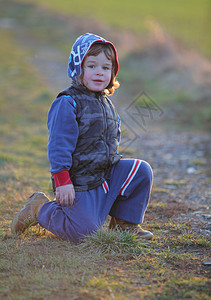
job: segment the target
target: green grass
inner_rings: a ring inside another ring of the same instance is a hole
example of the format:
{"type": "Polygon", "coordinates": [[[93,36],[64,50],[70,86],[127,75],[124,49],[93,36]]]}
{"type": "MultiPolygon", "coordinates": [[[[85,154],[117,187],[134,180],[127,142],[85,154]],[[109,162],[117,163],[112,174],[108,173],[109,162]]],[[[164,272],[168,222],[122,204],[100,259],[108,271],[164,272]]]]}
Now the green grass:
{"type": "MultiPolygon", "coordinates": [[[[0,160],[1,172],[0,170],[1,200],[6,195],[8,190],[14,189],[14,195],[18,193],[17,199],[21,199],[25,195],[34,188],[39,189],[48,185],[49,177],[48,171],[49,167],[46,150],[47,140],[46,118],[50,103],[52,98],[49,92],[31,65],[26,62],[29,54],[21,49],[16,43],[10,31],[0,32],[0,37],[4,42],[4,47],[0,47],[0,55],[3,59],[1,65],[2,80],[0,82],[1,95],[0,96],[0,132],[1,136],[0,153],[0,160]],[[48,95],[48,101],[44,101],[40,102],[44,95],[48,95]]],[[[12,206],[16,203],[10,203],[12,206]]],[[[9,198],[13,197],[12,193],[9,198]]]]}
{"type": "MultiPolygon", "coordinates": [[[[169,80],[168,74],[162,74],[158,76],[156,72],[150,64],[147,64],[140,47],[140,53],[129,53],[126,57],[122,57],[120,61],[120,70],[118,77],[121,84],[120,89],[120,98],[125,107],[130,102],[143,90],[166,112],[174,110],[176,104],[183,112],[178,114],[174,121],[180,128],[180,124],[198,129],[210,129],[210,124],[211,112],[208,108],[208,99],[201,97],[202,92],[201,87],[195,90],[194,85],[194,81],[191,85],[183,86],[183,79],[179,83],[169,80]],[[200,100],[200,106],[197,104],[200,100]]],[[[75,11],[72,10],[72,6],[66,1],[46,1],[41,4],[39,1],[19,0],[14,0],[4,4],[0,3],[0,15],[3,19],[6,16],[10,19],[15,21],[30,33],[31,39],[38,40],[39,43],[49,43],[55,48],[59,48],[62,52],[60,59],[66,62],[71,47],[75,39],[78,35],[74,27],[65,26],[66,21],[66,17],[58,17],[58,12],[67,15],[71,14],[80,15],[80,13],[86,13],[85,9],[88,2],[87,1],[83,7],[80,3],[80,12],[78,12],[77,3],[75,11]],[[43,9],[43,4],[46,9],[43,9]]],[[[165,1],[159,2],[159,10],[157,2],[151,5],[151,2],[133,2],[137,9],[134,14],[140,13],[144,15],[138,23],[135,19],[129,24],[125,23],[130,31],[132,25],[140,27],[140,32],[143,32],[148,13],[159,22],[159,15],[166,15],[172,23],[176,22],[178,26],[173,26],[176,31],[182,23],[181,36],[185,30],[190,30],[185,41],[188,46],[191,38],[197,31],[195,27],[199,28],[201,23],[205,24],[206,19],[203,15],[207,13],[208,1],[196,2],[185,1],[182,6],[175,2],[164,6],[165,1]],[[181,17],[185,19],[186,25],[181,21],[181,17]],[[170,17],[173,10],[175,15],[170,17]],[[140,5],[144,8],[139,10],[140,5]]],[[[202,40],[192,46],[196,49],[210,42],[210,38],[209,29],[203,29],[199,35],[202,40]]],[[[127,12],[133,9],[133,5],[126,3],[119,5],[122,15],[126,14],[126,18],[132,15],[127,12]]],[[[11,69],[14,78],[19,71],[20,67],[18,64],[11,69]]],[[[47,101],[42,99],[49,99],[49,93],[45,93],[35,101],[47,101]]],[[[122,18],[115,18],[115,22],[119,21],[119,30],[125,26],[120,22],[122,18]]],[[[176,65],[173,66],[175,71],[174,76],[181,76],[176,65]]],[[[93,0],[89,5],[88,12],[92,10],[95,3],[93,0]]],[[[24,86],[25,82],[19,82],[19,92],[24,86]]],[[[113,2],[114,8],[114,12],[117,14],[116,6],[119,2],[113,2]]],[[[30,77],[24,79],[30,86],[30,77]]],[[[106,4],[97,5],[95,11],[100,10],[101,5],[106,4]]],[[[12,92],[12,88],[4,91],[5,93],[12,92]]],[[[36,50],[32,50],[31,55],[36,55],[36,50]]],[[[106,18],[108,24],[110,19],[106,18]]],[[[143,44],[146,39],[143,37],[143,44]]],[[[115,31],[118,27],[113,27],[115,31]]],[[[185,77],[184,82],[188,79],[185,77]]],[[[207,48],[211,49],[208,45],[207,48]]]]}
{"type": "Polygon", "coordinates": [[[111,230],[108,234],[108,231],[101,229],[95,234],[87,237],[81,248],[85,250],[89,250],[93,251],[94,256],[97,253],[106,257],[110,258],[114,256],[116,260],[118,256],[122,260],[129,258],[133,258],[132,257],[137,254],[141,254],[141,248],[140,250],[138,239],[130,233],[119,230],[111,230]]]}
{"type": "Polygon", "coordinates": [[[161,0],[157,1],[151,0],[140,1],[138,0],[128,1],[123,3],[119,0],[114,1],[110,0],[101,2],[97,1],[81,1],[71,0],[73,1],[65,0],[60,1],[54,0],[47,0],[44,2],[41,0],[15,0],[19,2],[32,3],[38,3],[54,12],[58,12],[81,17],[86,17],[92,19],[96,19],[110,25],[115,29],[124,28],[140,33],[146,33],[150,26],[150,20],[154,20],[159,23],[160,23],[163,28],[174,36],[182,41],[190,47],[194,47],[210,57],[211,53],[211,41],[210,37],[211,33],[210,13],[211,9],[211,5],[210,0],[204,0],[200,1],[196,0],[191,1],[187,0],[183,1],[181,0],[177,1],[161,0]]]}
{"type": "Polygon", "coordinates": [[[94,235],[88,237],[81,243],[76,245],[56,238],[51,234],[42,229],[34,228],[29,229],[25,234],[19,237],[1,234],[0,257],[0,268],[2,276],[0,287],[1,299],[29,299],[52,298],[59,294],[60,299],[65,299],[69,294],[73,297],[84,297],[88,299],[112,299],[122,299],[123,295],[127,298],[136,299],[209,299],[209,281],[206,275],[206,271],[202,269],[200,259],[206,259],[204,255],[210,247],[209,241],[203,242],[189,231],[187,225],[167,225],[159,222],[160,229],[156,229],[156,223],[150,225],[154,228],[155,239],[149,242],[142,242],[128,233],[109,231],[104,228],[94,235]],[[171,231],[162,235],[161,230],[171,229],[171,231]],[[190,247],[194,239],[194,252],[190,247]],[[178,235],[180,241],[175,242],[178,235]],[[185,231],[185,235],[181,232],[185,231]]]}

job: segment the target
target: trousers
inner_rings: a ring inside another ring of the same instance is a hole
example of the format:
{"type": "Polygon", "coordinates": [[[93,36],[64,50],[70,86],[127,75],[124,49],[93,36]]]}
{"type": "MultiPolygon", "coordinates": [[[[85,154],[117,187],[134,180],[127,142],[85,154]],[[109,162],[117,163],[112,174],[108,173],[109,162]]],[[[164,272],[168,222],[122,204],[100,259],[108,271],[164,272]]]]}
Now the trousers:
{"type": "Polygon", "coordinates": [[[153,178],[152,170],[149,164],[144,161],[136,159],[122,159],[112,167],[109,177],[103,184],[94,189],[75,193],[75,199],[72,206],[64,207],[59,204],[54,200],[44,204],[39,211],[38,220],[39,224],[57,236],[63,239],[78,243],[86,236],[95,232],[102,227],[108,215],[136,224],[140,224],[143,222],[146,209],[149,202],[153,178]]]}

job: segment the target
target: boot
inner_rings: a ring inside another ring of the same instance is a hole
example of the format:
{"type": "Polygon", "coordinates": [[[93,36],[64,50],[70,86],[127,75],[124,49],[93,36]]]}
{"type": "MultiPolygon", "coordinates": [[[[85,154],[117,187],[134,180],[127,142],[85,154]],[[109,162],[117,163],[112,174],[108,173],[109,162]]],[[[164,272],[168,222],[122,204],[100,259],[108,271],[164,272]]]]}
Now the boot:
{"type": "Polygon", "coordinates": [[[120,229],[124,231],[127,230],[131,232],[139,237],[144,239],[148,239],[148,240],[153,238],[153,234],[150,232],[142,229],[140,225],[138,224],[129,223],[129,222],[119,219],[120,218],[111,217],[111,219],[109,225],[109,229],[120,229]]]}
{"type": "Polygon", "coordinates": [[[24,232],[28,227],[33,226],[38,224],[38,216],[40,209],[43,205],[44,204],[48,202],[49,200],[44,193],[38,192],[36,192],[30,196],[26,205],[17,213],[13,219],[11,229],[12,233],[20,234],[24,232]]]}

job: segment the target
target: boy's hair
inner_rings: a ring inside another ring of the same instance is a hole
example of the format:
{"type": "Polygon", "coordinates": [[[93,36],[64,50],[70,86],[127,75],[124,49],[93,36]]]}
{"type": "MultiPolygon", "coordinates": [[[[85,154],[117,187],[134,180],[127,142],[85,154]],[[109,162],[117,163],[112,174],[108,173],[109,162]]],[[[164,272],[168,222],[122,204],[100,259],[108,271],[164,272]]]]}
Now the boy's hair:
{"type": "MultiPolygon", "coordinates": [[[[109,85],[106,87],[105,92],[108,95],[112,95],[116,89],[120,86],[119,82],[116,80],[115,73],[116,64],[115,55],[113,47],[109,43],[95,42],[91,47],[85,57],[85,58],[89,56],[96,56],[100,54],[102,52],[104,52],[106,58],[112,62],[111,79],[109,85]]],[[[81,68],[82,68],[82,71],[79,78],[82,82],[84,73],[83,64],[84,60],[83,60],[81,68]]]]}

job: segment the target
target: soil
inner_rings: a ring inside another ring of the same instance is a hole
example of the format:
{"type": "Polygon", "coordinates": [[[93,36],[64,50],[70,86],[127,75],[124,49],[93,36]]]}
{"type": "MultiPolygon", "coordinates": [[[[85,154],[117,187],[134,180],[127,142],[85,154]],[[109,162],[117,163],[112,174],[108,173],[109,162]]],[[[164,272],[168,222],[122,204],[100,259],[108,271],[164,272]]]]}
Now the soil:
{"type": "MultiPolygon", "coordinates": [[[[126,103],[126,98],[131,90],[125,83],[120,86],[121,91],[112,98],[119,113],[127,133],[123,138],[130,143],[123,150],[125,158],[130,156],[144,159],[150,163],[154,171],[154,185],[151,202],[152,206],[145,218],[173,218],[182,222],[189,222],[194,230],[209,237],[211,232],[209,228],[211,223],[210,202],[211,194],[210,181],[210,136],[208,131],[200,131],[182,122],[183,114],[188,109],[182,103],[163,109],[156,105],[151,116],[149,110],[145,112],[145,116],[138,115],[136,119],[132,117],[128,108],[130,103],[126,103]],[[168,206],[159,206],[160,202],[168,206]],[[134,123],[134,119],[141,122],[134,123]]],[[[211,97],[211,62],[207,59],[193,51],[191,52],[171,37],[156,24],[153,31],[147,36],[143,36],[123,30],[113,30],[106,25],[96,21],[57,14],[53,19],[58,28],[64,27],[61,39],[66,38],[65,35],[70,37],[71,43],[78,36],[88,31],[93,32],[113,41],[119,50],[120,63],[128,56],[134,65],[137,61],[144,69],[146,76],[158,77],[162,88],[172,86],[174,90],[178,88],[183,91],[187,91],[192,99],[192,108],[188,107],[189,116],[194,108],[196,111],[202,101],[206,106],[211,97]]],[[[66,74],[67,68],[66,64],[69,53],[64,54],[64,50],[54,46],[53,33],[49,33],[50,37],[38,36],[30,31],[29,17],[9,17],[0,19],[0,27],[12,30],[19,44],[31,53],[30,61],[55,95],[61,90],[67,87],[70,83],[66,74]]],[[[33,10],[33,18],[45,18],[46,22],[52,22],[52,16],[43,8],[37,8],[30,6],[24,6],[29,12],[33,10]]],[[[20,5],[8,0],[7,7],[7,13],[12,7],[20,5]]],[[[141,81],[137,79],[136,88],[141,86],[141,81]]],[[[61,37],[55,31],[55,38],[61,37]]],[[[138,92],[136,90],[130,100],[138,92]]]]}

